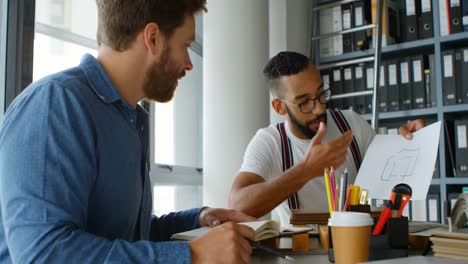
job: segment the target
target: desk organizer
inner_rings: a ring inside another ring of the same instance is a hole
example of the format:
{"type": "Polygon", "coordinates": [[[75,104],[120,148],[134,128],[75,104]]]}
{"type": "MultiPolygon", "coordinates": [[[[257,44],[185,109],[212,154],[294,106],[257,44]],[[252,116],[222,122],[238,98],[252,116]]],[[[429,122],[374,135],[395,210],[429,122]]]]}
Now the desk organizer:
{"type": "MultiPolygon", "coordinates": [[[[395,258],[408,257],[408,217],[401,217],[399,218],[389,218],[381,235],[372,235],[370,242],[370,251],[369,260],[379,260],[395,258]]],[[[328,250],[329,261],[334,263],[333,243],[332,239],[331,228],[328,226],[329,236],[328,235],[329,243],[329,252],[328,250]]],[[[374,226],[378,219],[379,218],[374,217],[374,226]]]]}

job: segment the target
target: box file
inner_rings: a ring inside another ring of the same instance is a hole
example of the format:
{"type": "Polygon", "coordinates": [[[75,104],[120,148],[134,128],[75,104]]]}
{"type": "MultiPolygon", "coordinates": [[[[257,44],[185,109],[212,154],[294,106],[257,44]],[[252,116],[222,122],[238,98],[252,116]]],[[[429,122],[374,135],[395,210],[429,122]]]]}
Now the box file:
{"type": "MultiPolygon", "coordinates": [[[[365,71],[364,66],[365,65],[361,64],[354,67],[354,88],[356,92],[360,92],[365,90],[366,89],[365,76],[365,71]]],[[[354,97],[354,105],[353,109],[358,113],[360,114],[364,114],[365,113],[366,103],[366,97],[372,97],[368,95],[364,96],[358,96],[354,97]]]]}
{"type": "Polygon", "coordinates": [[[457,32],[462,32],[462,28],[461,13],[461,7],[460,0],[450,0],[450,34],[459,33],[457,32]]]}
{"type": "Polygon", "coordinates": [[[420,29],[422,39],[431,38],[433,37],[433,22],[432,5],[432,1],[430,0],[419,0],[417,1],[421,1],[421,31],[420,29]]]}
{"type": "MultiPolygon", "coordinates": [[[[333,10],[331,9],[324,9],[319,11],[319,30],[320,34],[325,34],[334,32],[333,31],[333,10]]],[[[333,56],[333,44],[334,46],[333,38],[323,38],[325,39],[320,39],[319,44],[319,54],[321,58],[333,56]]]]}
{"type": "Polygon", "coordinates": [[[461,0],[462,8],[462,14],[461,12],[462,19],[462,23],[463,31],[468,31],[468,0],[461,0]]]}
{"type": "Polygon", "coordinates": [[[418,56],[413,56],[411,59],[412,72],[413,76],[412,80],[413,104],[413,108],[417,109],[420,108],[424,108],[425,106],[425,99],[424,78],[423,67],[424,63],[422,54],[418,56]]]}
{"type": "MultiPolygon", "coordinates": [[[[373,91],[374,85],[374,70],[372,62],[365,65],[366,73],[365,71],[366,81],[366,90],[370,90],[373,91]]],[[[373,95],[371,96],[366,96],[366,108],[365,112],[367,113],[371,113],[372,111],[372,105],[373,95]]]]}
{"type": "Polygon", "coordinates": [[[430,222],[440,223],[440,197],[438,193],[429,193],[427,196],[427,220],[430,222]]]}
{"type": "Polygon", "coordinates": [[[418,39],[418,17],[416,5],[416,0],[404,0],[404,8],[400,11],[401,25],[401,30],[400,34],[402,42],[413,41],[418,39]]]}
{"type": "Polygon", "coordinates": [[[394,59],[395,60],[389,60],[387,65],[388,85],[388,111],[398,111],[399,109],[399,101],[400,95],[399,97],[398,75],[398,60],[394,59]]]}
{"type": "MultiPolygon", "coordinates": [[[[364,26],[372,23],[370,12],[371,8],[370,6],[370,2],[366,0],[367,1],[358,1],[353,3],[354,21],[354,26],[357,27],[364,26]]],[[[364,50],[369,48],[369,40],[371,36],[371,30],[363,30],[359,31],[353,33],[353,50],[355,51],[364,50]]]]}
{"type": "Polygon", "coordinates": [[[462,120],[455,120],[454,124],[455,142],[455,151],[456,173],[456,177],[468,177],[468,139],[467,134],[468,126],[468,122],[467,118],[462,120]]]}
{"type": "Polygon", "coordinates": [[[406,58],[401,58],[400,61],[400,68],[399,72],[400,76],[400,86],[399,84],[400,92],[400,108],[403,110],[408,110],[413,108],[412,103],[412,91],[411,82],[412,70],[411,72],[412,67],[410,66],[411,62],[410,58],[408,57],[406,58]]]}
{"type": "Polygon", "coordinates": [[[455,49],[454,52],[454,56],[455,76],[455,99],[458,104],[462,103],[463,97],[463,90],[464,90],[462,81],[463,79],[463,54],[461,49],[455,49]]]}
{"type": "MultiPolygon", "coordinates": [[[[337,6],[332,8],[333,10],[332,14],[333,18],[333,22],[332,27],[333,32],[338,32],[343,30],[342,23],[342,8],[341,6],[337,6]]],[[[339,35],[332,37],[333,39],[333,56],[335,56],[343,54],[343,35],[339,35]]]]}
{"type": "Polygon", "coordinates": [[[381,64],[380,69],[379,91],[379,111],[383,112],[387,112],[388,110],[388,80],[386,72],[387,63],[384,60],[381,64]]]}
{"type": "Polygon", "coordinates": [[[426,106],[429,107],[436,107],[437,105],[437,98],[436,91],[437,93],[436,86],[436,80],[435,59],[434,54],[430,54],[429,57],[429,63],[430,83],[429,87],[430,91],[429,94],[426,94],[426,106]]]}
{"type": "MultiPolygon", "coordinates": [[[[343,69],[343,79],[344,77],[343,86],[343,93],[345,93],[345,94],[354,92],[354,74],[353,69],[352,67],[348,67],[343,69]]],[[[353,104],[353,97],[343,98],[343,109],[348,109],[352,108],[353,104]]]]}
{"type": "MultiPolygon", "coordinates": [[[[342,72],[341,68],[337,68],[332,71],[333,83],[331,87],[332,91],[332,94],[336,95],[343,94],[343,83],[342,72]]],[[[342,108],[343,106],[343,99],[335,99],[333,100],[334,102],[333,103],[336,108],[342,108]]]]}
{"type": "Polygon", "coordinates": [[[455,86],[454,65],[454,50],[446,50],[442,52],[442,79],[443,97],[443,101],[444,105],[451,105],[456,103],[456,90],[455,86]]]}
{"type": "Polygon", "coordinates": [[[450,12],[450,0],[440,0],[438,1],[439,5],[439,18],[440,32],[440,36],[443,36],[451,34],[450,25],[451,25],[450,12]]]}
{"type": "Polygon", "coordinates": [[[462,60],[461,61],[461,90],[462,90],[460,94],[461,98],[461,103],[466,104],[468,104],[468,54],[468,48],[462,48],[461,51],[462,60]]]}
{"type": "MultiPolygon", "coordinates": [[[[354,27],[353,9],[353,5],[351,4],[344,4],[346,5],[342,5],[342,29],[345,30],[350,29],[354,27]]],[[[354,45],[353,37],[353,33],[346,33],[348,34],[343,34],[343,53],[353,52],[353,43],[354,45]]]]}

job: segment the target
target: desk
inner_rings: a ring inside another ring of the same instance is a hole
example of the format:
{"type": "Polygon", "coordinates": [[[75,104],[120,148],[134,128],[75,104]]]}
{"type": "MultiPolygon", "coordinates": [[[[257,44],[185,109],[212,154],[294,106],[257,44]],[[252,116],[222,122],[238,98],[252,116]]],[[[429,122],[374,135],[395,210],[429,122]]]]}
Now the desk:
{"type": "MultiPolygon", "coordinates": [[[[304,263],[311,264],[309,263],[320,264],[329,264],[327,253],[321,248],[317,238],[312,236],[310,240],[311,251],[306,253],[294,253],[289,250],[292,244],[290,238],[281,238],[279,248],[287,253],[286,254],[295,259],[295,263],[291,261],[271,255],[262,251],[255,251],[252,257],[252,263],[261,263],[284,264],[289,264],[296,263],[300,264],[304,263]]],[[[386,264],[436,264],[440,263],[449,264],[462,264],[467,262],[465,261],[455,260],[430,256],[412,256],[410,251],[410,257],[404,258],[392,259],[376,261],[370,261],[365,263],[386,264]]]]}
{"type": "MultiPolygon", "coordinates": [[[[327,255],[301,255],[289,255],[295,259],[295,262],[269,255],[252,255],[252,263],[262,263],[285,264],[290,264],[295,263],[300,264],[304,263],[311,264],[329,264],[328,257],[327,255]]],[[[424,264],[466,264],[465,261],[434,257],[432,256],[411,256],[407,258],[390,259],[386,260],[364,262],[366,263],[371,264],[424,264]]]]}

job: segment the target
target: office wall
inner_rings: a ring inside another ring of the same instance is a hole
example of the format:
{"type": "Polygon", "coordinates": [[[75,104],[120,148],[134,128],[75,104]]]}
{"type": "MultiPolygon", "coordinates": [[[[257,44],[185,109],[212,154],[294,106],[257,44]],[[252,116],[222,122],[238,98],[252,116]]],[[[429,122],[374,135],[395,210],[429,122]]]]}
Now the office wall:
{"type": "MultiPolygon", "coordinates": [[[[310,55],[309,49],[311,40],[312,20],[312,1],[308,0],[296,0],[292,1],[284,0],[269,0],[269,57],[272,57],[281,51],[294,51],[302,53],[308,56],[310,55]]],[[[270,123],[282,122],[284,118],[276,113],[269,103],[270,115],[270,123]]],[[[270,100],[273,99],[270,94],[270,100]]]]}

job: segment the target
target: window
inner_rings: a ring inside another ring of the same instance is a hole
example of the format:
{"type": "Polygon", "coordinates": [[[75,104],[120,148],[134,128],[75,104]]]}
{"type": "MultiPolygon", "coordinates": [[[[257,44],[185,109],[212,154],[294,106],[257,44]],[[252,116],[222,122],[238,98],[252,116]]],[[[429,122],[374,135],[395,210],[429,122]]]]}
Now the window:
{"type": "MultiPolygon", "coordinates": [[[[194,67],[179,84],[174,100],[164,104],[152,103],[150,112],[151,126],[151,159],[152,163],[150,175],[153,186],[154,211],[157,215],[201,206],[202,200],[202,177],[201,173],[202,159],[202,119],[202,65],[201,48],[198,44],[193,48],[199,52],[189,51],[194,67]]],[[[97,29],[97,10],[95,0],[36,0],[36,12],[33,69],[33,82],[48,75],[78,65],[83,55],[88,53],[96,57],[97,53],[96,33],[97,29]]],[[[197,28],[201,25],[201,17],[197,17],[197,28]]],[[[201,39],[201,33],[197,32],[197,41],[201,39]]]]}

